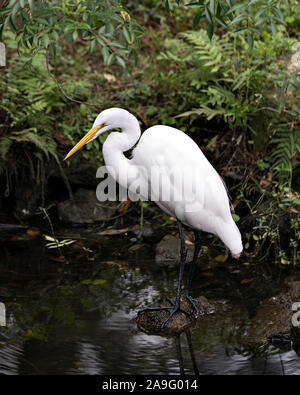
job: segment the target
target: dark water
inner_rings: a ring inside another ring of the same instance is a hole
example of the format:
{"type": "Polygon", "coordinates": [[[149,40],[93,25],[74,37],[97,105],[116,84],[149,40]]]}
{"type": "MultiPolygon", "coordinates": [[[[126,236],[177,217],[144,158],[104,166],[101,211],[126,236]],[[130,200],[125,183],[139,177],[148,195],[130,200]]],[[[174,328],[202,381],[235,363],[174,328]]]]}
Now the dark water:
{"type": "Polygon", "coordinates": [[[195,295],[204,295],[209,298],[225,298],[231,301],[229,308],[201,317],[195,327],[177,337],[166,337],[146,334],[138,330],[134,318],[138,310],[146,306],[154,305],[167,295],[174,295],[177,281],[177,270],[170,268],[158,268],[154,265],[150,247],[132,248],[131,255],[124,255],[122,251],[128,251],[128,240],[110,238],[96,246],[100,252],[85,250],[86,243],[77,242],[77,247],[65,247],[67,262],[60,262],[55,251],[50,252],[45,248],[43,240],[32,241],[20,236],[19,241],[15,236],[5,242],[1,255],[0,301],[5,302],[7,311],[7,326],[0,328],[0,374],[7,374],[177,374],[239,374],[243,375],[264,374],[300,374],[299,345],[289,340],[274,344],[259,341],[251,333],[251,318],[260,299],[268,296],[282,287],[282,276],[280,272],[271,273],[269,267],[251,265],[246,268],[203,262],[203,267],[196,272],[193,291],[195,295]],[[240,285],[240,270],[249,270],[248,276],[257,276],[244,287],[240,285]]]}

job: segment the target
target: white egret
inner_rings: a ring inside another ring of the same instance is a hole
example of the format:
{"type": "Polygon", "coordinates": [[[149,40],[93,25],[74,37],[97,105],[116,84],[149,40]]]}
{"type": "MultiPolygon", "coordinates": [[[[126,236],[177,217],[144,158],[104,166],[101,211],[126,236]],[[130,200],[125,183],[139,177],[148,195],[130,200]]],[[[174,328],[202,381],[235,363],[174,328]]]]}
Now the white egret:
{"type": "Polygon", "coordinates": [[[138,180],[142,197],[145,198],[145,187],[148,187],[148,193],[161,209],[177,219],[181,244],[181,256],[178,286],[175,303],[170,307],[165,307],[170,313],[165,325],[175,312],[180,310],[180,303],[183,274],[187,251],[183,232],[182,223],[194,230],[195,238],[195,249],[193,259],[190,266],[187,284],[184,295],[196,309],[189,295],[192,277],[200,249],[200,240],[198,231],[210,232],[218,236],[229,249],[235,258],[239,258],[243,247],[240,233],[231,215],[230,204],[225,185],[218,173],[209,162],[195,142],[182,131],[168,126],[158,125],[150,127],[142,135],[137,118],[124,109],[116,108],[111,108],[103,111],[97,116],[92,128],[73,148],[68,154],[65,159],[69,158],[84,145],[108,130],[119,128],[123,132],[113,132],[108,135],[102,150],[105,163],[112,176],[119,184],[128,189],[138,180]],[[124,153],[134,147],[138,143],[133,150],[131,159],[127,158],[124,153]],[[170,192],[166,199],[163,195],[165,191],[170,192]]]}

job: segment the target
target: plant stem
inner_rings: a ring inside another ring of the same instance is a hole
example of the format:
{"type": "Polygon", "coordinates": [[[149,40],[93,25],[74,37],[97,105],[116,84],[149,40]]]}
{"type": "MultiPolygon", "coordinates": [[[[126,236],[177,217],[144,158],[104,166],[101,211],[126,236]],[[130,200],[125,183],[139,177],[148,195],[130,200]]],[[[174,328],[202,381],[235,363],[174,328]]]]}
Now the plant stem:
{"type": "Polygon", "coordinates": [[[40,209],[44,214],[46,218],[47,219],[50,226],[51,234],[57,246],[57,248],[59,252],[60,256],[63,256],[62,252],[59,246],[59,243],[57,239],[55,234],[53,225],[50,217],[48,213],[46,208],[42,207],[40,207],[40,209]]]}

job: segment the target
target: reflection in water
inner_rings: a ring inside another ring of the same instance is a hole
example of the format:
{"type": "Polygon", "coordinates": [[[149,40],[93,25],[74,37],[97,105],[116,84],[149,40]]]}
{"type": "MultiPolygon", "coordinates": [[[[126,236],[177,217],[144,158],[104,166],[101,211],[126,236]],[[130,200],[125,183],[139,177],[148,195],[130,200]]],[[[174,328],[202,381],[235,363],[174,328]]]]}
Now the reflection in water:
{"type": "MultiPolygon", "coordinates": [[[[188,330],[185,333],[188,345],[191,360],[194,372],[195,375],[199,375],[199,373],[192,343],[191,332],[192,331],[188,330]]],[[[176,346],[179,364],[180,374],[183,375],[185,374],[184,363],[182,355],[182,351],[181,342],[180,337],[181,339],[182,334],[180,334],[175,337],[176,341],[176,346]]]]}
{"type": "Polygon", "coordinates": [[[0,374],[5,374],[10,375],[18,374],[19,366],[21,359],[22,361],[23,353],[22,346],[18,345],[19,344],[11,343],[13,344],[8,344],[0,345],[0,374]]]}
{"type": "Polygon", "coordinates": [[[266,345],[249,344],[243,346],[236,344],[226,344],[220,337],[205,343],[203,328],[200,322],[199,326],[176,337],[163,337],[155,335],[149,335],[138,331],[132,319],[134,312],[129,314],[121,310],[114,313],[108,318],[99,318],[95,313],[82,318],[80,328],[69,328],[70,334],[58,327],[49,341],[41,341],[34,339],[27,340],[24,345],[14,342],[9,342],[0,346],[0,374],[86,374],[90,375],[115,374],[136,374],[140,375],[157,374],[190,374],[194,375],[203,374],[242,374],[246,375],[259,374],[300,374],[300,359],[289,343],[285,350],[281,350],[270,344],[266,345]]]}
{"type": "MultiPolygon", "coordinates": [[[[170,290],[174,290],[177,280],[177,271],[152,268],[150,264],[135,264],[124,266],[124,262],[102,266],[96,270],[94,264],[80,268],[75,279],[59,281],[55,277],[55,287],[33,277],[26,283],[17,284],[12,291],[1,279],[0,288],[8,298],[7,308],[9,324],[7,328],[0,328],[0,374],[135,374],[139,375],[158,374],[300,374],[300,359],[296,352],[300,346],[287,343],[284,349],[277,344],[258,344],[256,339],[250,336],[250,321],[248,311],[241,303],[233,304],[231,310],[203,316],[199,319],[195,328],[176,337],[166,337],[146,334],[138,330],[134,318],[139,310],[145,306],[156,305],[160,296],[170,295],[170,290]],[[91,279],[97,279],[93,286],[91,279]]],[[[232,284],[226,278],[222,271],[219,284],[217,274],[213,277],[202,277],[199,282],[198,294],[211,294],[211,289],[216,289],[220,293],[226,294],[222,286],[233,289],[232,284]],[[205,286],[205,281],[210,281],[212,285],[205,286]]]]}
{"type": "Polygon", "coordinates": [[[283,351],[271,345],[265,346],[263,352],[254,353],[255,347],[260,351],[262,346],[253,344],[251,352],[246,348],[240,348],[236,346],[223,344],[217,341],[210,347],[196,349],[195,344],[199,344],[199,328],[195,328],[192,332],[183,333],[176,338],[167,338],[155,335],[149,335],[137,331],[133,322],[130,322],[130,315],[116,312],[108,319],[93,320],[88,322],[83,332],[71,335],[71,339],[65,339],[66,334],[57,332],[57,338],[48,342],[33,340],[28,341],[22,346],[17,343],[10,343],[0,346],[0,374],[7,374],[98,374],[144,374],[236,374],[300,374],[300,361],[298,356],[292,348],[283,351]]]}

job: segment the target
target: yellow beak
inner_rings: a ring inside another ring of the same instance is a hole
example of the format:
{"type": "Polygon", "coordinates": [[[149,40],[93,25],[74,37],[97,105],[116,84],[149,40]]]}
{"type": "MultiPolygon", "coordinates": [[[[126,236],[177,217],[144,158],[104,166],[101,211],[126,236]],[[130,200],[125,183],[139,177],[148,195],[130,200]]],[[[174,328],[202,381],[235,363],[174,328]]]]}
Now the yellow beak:
{"type": "Polygon", "coordinates": [[[91,140],[95,137],[95,135],[100,128],[104,125],[100,124],[92,128],[69,152],[64,159],[65,160],[69,158],[76,152],[80,149],[91,140]]]}

